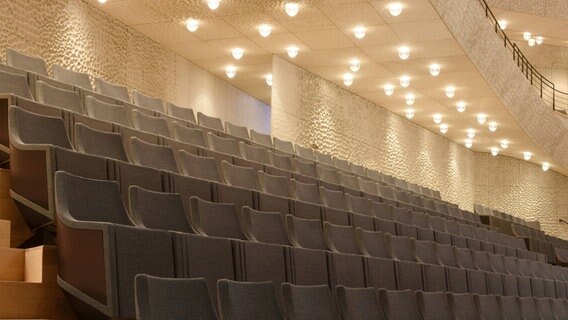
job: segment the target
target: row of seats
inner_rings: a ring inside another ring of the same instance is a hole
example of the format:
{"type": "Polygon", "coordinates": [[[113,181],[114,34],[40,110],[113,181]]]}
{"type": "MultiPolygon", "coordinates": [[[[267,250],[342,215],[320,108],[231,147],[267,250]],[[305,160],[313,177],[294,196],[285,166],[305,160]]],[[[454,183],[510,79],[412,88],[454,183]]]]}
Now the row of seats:
{"type": "Polygon", "coordinates": [[[538,220],[532,221],[526,220],[491,208],[482,205],[474,204],[474,211],[480,215],[490,217],[494,217],[523,226],[528,227],[535,229],[540,230],[540,224],[538,220]]]}
{"type": "Polygon", "coordinates": [[[206,281],[202,279],[173,279],[156,277],[145,275],[137,275],[136,283],[137,318],[143,320],[164,319],[211,320],[221,319],[242,320],[256,319],[327,320],[451,320],[455,319],[464,320],[558,320],[568,318],[568,305],[566,300],[557,299],[469,294],[456,294],[440,292],[427,292],[407,290],[395,290],[367,288],[351,288],[343,286],[337,286],[332,294],[326,285],[300,286],[288,283],[282,284],[281,289],[282,302],[280,302],[274,288],[270,282],[240,282],[222,279],[217,282],[218,292],[219,316],[210,299],[206,281]]]}

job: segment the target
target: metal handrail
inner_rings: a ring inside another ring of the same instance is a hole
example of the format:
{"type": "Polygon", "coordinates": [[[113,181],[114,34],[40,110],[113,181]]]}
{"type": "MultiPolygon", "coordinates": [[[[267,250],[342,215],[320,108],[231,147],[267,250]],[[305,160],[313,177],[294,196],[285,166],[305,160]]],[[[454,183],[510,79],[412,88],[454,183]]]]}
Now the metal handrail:
{"type": "Polygon", "coordinates": [[[568,93],[556,89],[555,84],[536,70],[517,45],[518,44],[513,43],[500,26],[498,21],[485,0],[479,0],[485,11],[485,15],[493,22],[496,34],[502,39],[505,48],[512,52],[513,59],[521,71],[530,82],[532,87],[536,89],[539,95],[544,102],[552,106],[553,110],[560,110],[564,111],[568,110],[568,93]]]}

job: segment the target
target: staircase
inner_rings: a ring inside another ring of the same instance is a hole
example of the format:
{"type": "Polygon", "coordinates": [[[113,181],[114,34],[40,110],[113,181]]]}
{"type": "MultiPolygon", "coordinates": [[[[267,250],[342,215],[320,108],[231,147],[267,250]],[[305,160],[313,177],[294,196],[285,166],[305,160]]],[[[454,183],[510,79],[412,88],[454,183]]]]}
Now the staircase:
{"type": "Polygon", "coordinates": [[[0,169],[0,319],[76,319],[65,297],[56,282],[57,268],[57,248],[53,246],[41,246],[25,249],[15,248],[26,240],[32,235],[19,213],[14,202],[9,196],[10,180],[10,171],[0,169]]]}

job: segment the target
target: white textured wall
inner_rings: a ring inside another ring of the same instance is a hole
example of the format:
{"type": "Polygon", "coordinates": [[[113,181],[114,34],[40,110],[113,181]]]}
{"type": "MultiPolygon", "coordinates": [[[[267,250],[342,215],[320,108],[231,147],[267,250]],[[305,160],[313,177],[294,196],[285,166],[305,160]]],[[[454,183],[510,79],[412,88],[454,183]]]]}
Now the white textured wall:
{"type": "Polygon", "coordinates": [[[5,56],[4,48],[11,47],[24,53],[43,57],[49,65],[57,63],[75,70],[88,73],[115,83],[127,86],[195,110],[264,132],[270,132],[270,108],[266,105],[165,48],[81,0],[0,0],[0,47],[1,57],[5,56]]]}

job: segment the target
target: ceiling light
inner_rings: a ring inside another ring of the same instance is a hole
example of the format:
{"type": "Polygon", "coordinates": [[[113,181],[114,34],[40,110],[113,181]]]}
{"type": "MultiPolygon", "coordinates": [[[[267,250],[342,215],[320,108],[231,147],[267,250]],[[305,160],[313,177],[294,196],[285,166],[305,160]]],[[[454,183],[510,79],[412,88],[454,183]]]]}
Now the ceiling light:
{"type": "Polygon", "coordinates": [[[405,114],[408,119],[412,119],[413,118],[415,114],[415,110],[413,109],[407,109],[405,114]]]}
{"type": "Polygon", "coordinates": [[[543,162],[542,165],[542,170],[546,172],[547,171],[550,169],[551,165],[547,162],[543,162]]]}
{"type": "Polygon", "coordinates": [[[353,29],[354,33],[354,35],[357,39],[361,39],[365,37],[366,33],[366,28],[362,26],[359,26],[353,29]]]}
{"type": "Polygon", "coordinates": [[[498,127],[496,122],[490,122],[488,126],[488,127],[491,132],[495,132],[496,131],[498,127]]]}
{"type": "Polygon", "coordinates": [[[440,125],[439,129],[442,134],[446,134],[448,131],[448,125],[444,123],[440,125]]]}
{"type": "Polygon", "coordinates": [[[99,3],[103,4],[107,2],[107,0],[98,0],[99,3]]]}
{"type": "Polygon", "coordinates": [[[466,103],[463,101],[459,101],[456,106],[457,107],[457,111],[461,113],[463,113],[466,109],[466,103]]]}
{"type": "Polygon", "coordinates": [[[433,120],[436,124],[440,124],[442,121],[442,115],[440,114],[434,114],[433,116],[433,120]]]}
{"type": "Polygon", "coordinates": [[[285,10],[287,14],[291,17],[293,17],[297,15],[299,11],[299,4],[297,3],[287,3],[285,6],[285,10]]]}
{"type": "Polygon", "coordinates": [[[212,10],[216,10],[219,6],[221,1],[219,0],[207,0],[207,3],[208,7],[212,10]]]}
{"type": "Polygon", "coordinates": [[[238,60],[242,58],[244,54],[244,50],[241,48],[233,48],[232,51],[232,56],[236,59],[238,60]]]}
{"type": "Polygon", "coordinates": [[[440,65],[433,63],[435,64],[431,64],[429,67],[430,74],[435,77],[436,75],[437,77],[440,73],[441,68],[440,65]]]}
{"type": "Polygon", "coordinates": [[[405,60],[409,58],[410,54],[410,48],[406,46],[402,46],[398,48],[398,54],[400,58],[400,59],[405,60]]]}
{"type": "Polygon", "coordinates": [[[351,86],[353,83],[354,78],[352,74],[350,73],[345,73],[343,76],[343,83],[347,86],[351,86]]]}
{"type": "Polygon", "coordinates": [[[410,84],[410,77],[406,75],[404,75],[400,77],[400,85],[405,88],[409,86],[410,84]]]}
{"type": "Polygon", "coordinates": [[[402,13],[403,7],[402,3],[398,2],[392,2],[388,4],[389,13],[393,16],[398,16],[402,13]]]}
{"type": "Polygon", "coordinates": [[[505,139],[506,140],[502,140],[500,144],[502,149],[507,149],[509,145],[509,141],[505,139]]]}
{"type": "Polygon", "coordinates": [[[234,66],[231,65],[226,67],[226,73],[227,77],[232,79],[233,78],[236,76],[236,72],[237,70],[235,66],[234,66]]]}
{"type": "Polygon", "coordinates": [[[189,19],[187,19],[185,23],[187,30],[191,32],[195,32],[199,27],[199,21],[195,19],[191,18],[189,19]]]}
{"type": "Polygon", "coordinates": [[[472,147],[473,145],[473,141],[470,139],[466,139],[464,145],[465,143],[466,148],[468,148],[468,149],[472,147]]]}
{"type": "Polygon", "coordinates": [[[287,48],[287,53],[290,58],[294,58],[298,55],[299,49],[299,48],[295,46],[291,46],[287,48]]]}
{"type": "Polygon", "coordinates": [[[409,93],[405,96],[406,102],[406,104],[409,105],[413,105],[415,102],[415,95],[411,93],[409,93]]]}
{"type": "Polygon", "coordinates": [[[267,37],[271,34],[272,28],[270,25],[266,24],[261,24],[258,28],[259,32],[262,37],[267,37]]]}
{"type": "Polygon", "coordinates": [[[499,153],[499,148],[496,147],[492,147],[491,149],[491,153],[493,156],[497,156],[499,153]]]}
{"type": "Polygon", "coordinates": [[[532,38],[528,40],[528,45],[532,47],[533,46],[536,44],[536,40],[533,38],[532,38]]]}
{"type": "Polygon", "coordinates": [[[523,34],[523,38],[526,42],[527,41],[532,37],[532,34],[529,32],[524,32],[523,34]]]}
{"type": "Polygon", "coordinates": [[[537,45],[541,45],[544,41],[544,38],[541,36],[537,36],[535,39],[537,45]]]}
{"type": "Polygon", "coordinates": [[[350,61],[350,70],[353,72],[358,72],[360,69],[361,65],[359,60],[355,59],[354,59],[350,61]]]}
{"type": "Polygon", "coordinates": [[[507,28],[508,24],[509,23],[505,20],[500,20],[498,21],[499,27],[503,30],[505,30],[507,28]]]}
{"type": "Polygon", "coordinates": [[[447,88],[446,86],[445,92],[447,97],[449,98],[453,98],[455,95],[456,88],[453,86],[448,86],[447,88]]]}
{"type": "Polygon", "coordinates": [[[384,87],[384,91],[387,96],[391,96],[394,92],[394,86],[391,84],[386,84],[384,87]]]}
{"type": "Polygon", "coordinates": [[[477,120],[480,125],[482,125],[486,122],[487,116],[484,114],[478,114],[477,116],[477,120]]]}
{"type": "Polygon", "coordinates": [[[475,137],[476,133],[475,129],[470,128],[468,129],[467,130],[467,134],[468,138],[473,139],[475,137]]]}
{"type": "Polygon", "coordinates": [[[272,74],[268,74],[265,79],[268,86],[272,86],[273,82],[273,76],[272,74]]]}
{"type": "Polygon", "coordinates": [[[532,157],[532,153],[530,152],[524,152],[523,155],[524,160],[529,161],[532,157]]]}

